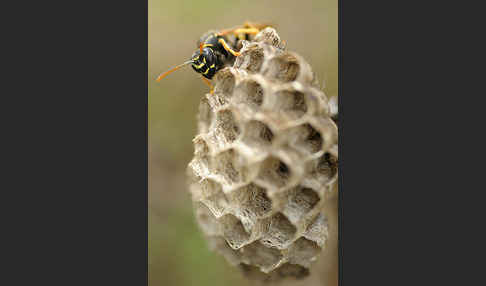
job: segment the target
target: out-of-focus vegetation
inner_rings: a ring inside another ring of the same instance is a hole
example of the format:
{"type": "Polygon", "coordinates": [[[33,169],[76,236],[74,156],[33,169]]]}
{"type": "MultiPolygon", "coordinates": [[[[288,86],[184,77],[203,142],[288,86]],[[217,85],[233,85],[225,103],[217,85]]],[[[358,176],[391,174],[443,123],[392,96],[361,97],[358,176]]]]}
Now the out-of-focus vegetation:
{"type": "Polygon", "coordinates": [[[337,47],[338,32],[337,23],[338,19],[337,0],[303,0],[299,1],[261,0],[241,1],[219,0],[210,1],[192,0],[176,0],[170,1],[148,0],[148,31],[149,147],[149,286],[174,285],[196,285],[203,286],[234,285],[253,285],[252,281],[246,281],[238,271],[224,261],[222,257],[210,251],[197,226],[193,217],[190,197],[185,184],[185,169],[193,154],[192,139],[196,132],[196,115],[200,98],[208,91],[208,87],[202,82],[197,74],[189,67],[177,71],[160,82],[154,82],[157,75],[171,67],[187,60],[196,48],[196,42],[203,33],[211,29],[221,29],[231,27],[242,23],[246,20],[257,22],[268,22],[275,25],[279,34],[287,43],[287,49],[298,53],[306,59],[312,66],[321,83],[325,82],[324,92],[329,96],[337,95],[338,52],[337,47]]]}

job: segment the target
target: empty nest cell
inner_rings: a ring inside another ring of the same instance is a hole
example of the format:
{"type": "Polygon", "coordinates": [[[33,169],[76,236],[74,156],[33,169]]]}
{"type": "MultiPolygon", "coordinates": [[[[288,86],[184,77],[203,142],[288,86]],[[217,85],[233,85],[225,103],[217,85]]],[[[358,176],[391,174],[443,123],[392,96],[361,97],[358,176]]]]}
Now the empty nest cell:
{"type": "Polygon", "coordinates": [[[301,152],[307,155],[312,155],[322,150],[324,141],[319,131],[310,124],[306,123],[289,129],[285,132],[288,139],[289,137],[291,146],[295,148],[301,152]]]}
{"type": "Polygon", "coordinates": [[[338,170],[338,158],[330,153],[331,152],[327,152],[322,155],[314,160],[307,162],[307,169],[309,170],[301,184],[319,191],[321,195],[327,191],[325,190],[329,190],[330,184],[334,182],[337,178],[338,170]]]}
{"type": "Polygon", "coordinates": [[[226,240],[231,248],[236,249],[241,248],[244,244],[248,243],[250,236],[245,230],[240,220],[231,214],[228,214],[219,219],[221,224],[223,235],[226,240]]]}
{"type": "Polygon", "coordinates": [[[190,173],[194,179],[206,176],[209,174],[209,149],[207,144],[202,138],[198,137],[193,141],[195,149],[195,155],[189,166],[193,170],[190,173]]]}
{"type": "Polygon", "coordinates": [[[235,103],[240,104],[249,108],[255,111],[262,105],[264,93],[263,88],[257,81],[250,79],[249,80],[245,80],[241,82],[235,87],[234,92],[235,103]]]}
{"type": "Polygon", "coordinates": [[[248,214],[249,217],[253,217],[260,218],[266,215],[271,212],[272,207],[272,203],[266,193],[265,189],[252,183],[234,191],[230,194],[232,203],[239,206],[241,214],[249,213],[248,214]]]}
{"type": "Polygon", "coordinates": [[[327,150],[333,145],[337,144],[338,138],[338,129],[336,125],[332,119],[326,116],[319,116],[317,117],[309,117],[308,123],[317,130],[320,134],[322,138],[322,149],[327,150]]]}
{"type": "Polygon", "coordinates": [[[229,97],[232,95],[235,84],[235,77],[231,69],[227,67],[217,72],[214,78],[214,95],[218,97],[220,105],[224,105],[229,101],[229,97]]]}
{"type": "Polygon", "coordinates": [[[261,165],[260,170],[258,177],[258,181],[263,185],[269,188],[276,188],[274,187],[280,188],[284,187],[288,182],[291,175],[291,171],[287,165],[283,161],[273,156],[266,158],[261,165]]]}
{"type": "Polygon", "coordinates": [[[226,186],[239,183],[246,181],[249,173],[248,169],[249,167],[242,162],[238,162],[244,158],[240,158],[238,153],[234,149],[230,149],[220,153],[212,158],[211,165],[211,170],[216,174],[222,177],[223,181],[226,186]]]}
{"type": "Polygon", "coordinates": [[[319,213],[314,219],[308,226],[303,235],[306,238],[315,242],[322,248],[325,244],[327,239],[328,233],[328,221],[326,217],[323,213],[319,213]]]}
{"type": "Polygon", "coordinates": [[[316,169],[316,172],[319,177],[318,180],[324,183],[326,183],[331,180],[336,176],[338,169],[338,159],[334,156],[329,153],[325,153],[324,155],[319,158],[316,169]]]}
{"type": "Polygon", "coordinates": [[[273,271],[271,272],[275,272],[278,276],[283,278],[286,277],[292,277],[298,279],[304,278],[305,277],[309,275],[309,269],[305,267],[299,265],[288,263],[286,263],[281,266],[273,271]]]}
{"type": "Polygon", "coordinates": [[[282,194],[286,199],[282,212],[293,224],[297,224],[320,200],[318,194],[313,190],[309,188],[298,186],[282,194]]]}
{"type": "Polygon", "coordinates": [[[246,145],[254,150],[262,151],[271,145],[272,141],[274,137],[274,134],[266,124],[260,121],[256,120],[251,120],[246,123],[244,129],[241,141],[246,145]]]}
{"type": "Polygon", "coordinates": [[[207,98],[202,98],[202,99],[199,106],[199,110],[197,118],[198,120],[198,129],[200,133],[204,133],[208,132],[210,125],[212,120],[213,114],[212,110],[207,98]]]}
{"type": "Polygon", "coordinates": [[[275,247],[279,249],[283,249],[286,248],[288,243],[293,239],[296,232],[296,228],[282,213],[278,213],[272,217],[269,224],[268,231],[265,235],[260,241],[265,245],[271,247],[275,247]]]}
{"type": "Polygon", "coordinates": [[[264,60],[264,52],[263,48],[256,43],[251,43],[245,47],[241,50],[241,54],[236,60],[234,66],[235,68],[244,69],[250,72],[255,73],[259,72],[261,68],[262,64],[264,60]]]}
{"type": "Polygon", "coordinates": [[[200,184],[202,193],[202,197],[201,201],[209,208],[215,217],[221,217],[227,211],[229,206],[229,202],[225,194],[223,193],[221,185],[214,181],[210,179],[204,179],[200,184]]]}
{"type": "Polygon", "coordinates": [[[256,241],[243,247],[241,250],[243,261],[246,261],[253,265],[261,267],[265,271],[267,271],[274,267],[283,257],[282,253],[278,249],[274,248],[267,247],[259,242],[260,241],[256,241]]]}
{"type": "Polygon", "coordinates": [[[307,239],[303,237],[301,237],[292,244],[289,251],[289,262],[293,264],[297,264],[306,267],[310,267],[310,263],[315,260],[318,254],[320,253],[321,249],[316,242],[307,239]]]}
{"type": "Polygon", "coordinates": [[[311,154],[316,153],[322,150],[323,142],[322,136],[321,135],[312,125],[308,124],[304,124],[303,127],[306,131],[306,135],[303,141],[303,145],[302,145],[307,151],[311,153],[311,154]]]}
{"type": "Polygon", "coordinates": [[[263,71],[263,75],[268,78],[274,80],[282,82],[290,82],[296,80],[300,69],[300,65],[298,59],[294,56],[289,53],[283,53],[270,59],[263,71]]]}
{"type": "Polygon", "coordinates": [[[255,36],[254,41],[257,42],[263,42],[274,47],[279,49],[283,49],[284,45],[281,40],[275,29],[270,27],[267,27],[258,34],[255,36]]]}
{"type": "Polygon", "coordinates": [[[240,133],[240,129],[238,125],[235,120],[233,113],[229,109],[225,109],[217,112],[215,121],[211,138],[215,141],[215,143],[222,147],[235,141],[240,133]]]}
{"type": "Polygon", "coordinates": [[[276,92],[269,97],[268,100],[267,108],[276,114],[276,116],[285,118],[291,120],[296,120],[304,116],[308,111],[308,106],[306,102],[306,95],[302,92],[298,91],[294,89],[283,89],[276,92]]]}

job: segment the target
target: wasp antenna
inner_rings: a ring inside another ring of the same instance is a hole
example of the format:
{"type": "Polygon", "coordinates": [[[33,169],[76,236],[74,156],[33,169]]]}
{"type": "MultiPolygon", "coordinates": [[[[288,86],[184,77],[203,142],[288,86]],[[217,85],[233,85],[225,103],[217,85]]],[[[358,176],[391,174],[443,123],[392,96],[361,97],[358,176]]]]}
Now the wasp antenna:
{"type": "Polygon", "coordinates": [[[177,66],[169,70],[164,73],[163,73],[157,77],[156,81],[159,81],[169,74],[178,69],[189,64],[193,63],[193,60],[189,60],[191,61],[184,62],[184,63],[177,66]]]}
{"type": "Polygon", "coordinates": [[[203,51],[204,44],[201,42],[199,46],[199,50],[202,55],[203,51]]]}

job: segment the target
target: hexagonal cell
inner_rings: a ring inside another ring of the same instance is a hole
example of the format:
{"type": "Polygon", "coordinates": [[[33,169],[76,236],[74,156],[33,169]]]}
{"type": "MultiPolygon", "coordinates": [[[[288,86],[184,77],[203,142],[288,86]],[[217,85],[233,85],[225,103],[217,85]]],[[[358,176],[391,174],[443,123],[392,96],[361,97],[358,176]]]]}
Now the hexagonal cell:
{"type": "Polygon", "coordinates": [[[300,118],[308,112],[308,107],[306,102],[306,98],[305,94],[301,92],[294,89],[283,89],[276,92],[269,97],[267,107],[268,109],[278,113],[279,116],[284,116],[291,120],[295,120],[300,118]]]}
{"type": "Polygon", "coordinates": [[[204,133],[208,132],[213,116],[213,113],[210,105],[207,98],[202,98],[199,105],[199,111],[197,116],[198,122],[198,129],[199,133],[204,133]]]}
{"type": "Polygon", "coordinates": [[[265,235],[261,240],[261,243],[270,247],[275,247],[279,249],[285,248],[289,242],[293,239],[296,232],[296,228],[282,213],[278,213],[272,217],[269,224],[268,231],[265,235]]]}
{"type": "Polygon", "coordinates": [[[270,156],[262,163],[260,171],[258,178],[259,183],[269,188],[274,188],[276,187],[280,188],[285,186],[289,180],[290,176],[291,176],[291,172],[288,166],[283,162],[276,157],[270,156]]]}
{"type": "MultiPolygon", "coordinates": [[[[218,154],[211,159],[211,169],[214,174],[221,176],[220,178],[224,181],[224,187],[228,188],[232,185],[245,182],[247,181],[251,173],[249,169],[251,167],[241,161],[245,159],[240,156],[237,151],[233,149],[229,149],[225,151],[218,154]]],[[[222,190],[226,192],[225,188],[222,190]]]]}
{"type": "Polygon", "coordinates": [[[299,73],[300,67],[298,60],[296,57],[289,53],[283,53],[270,59],[263,71],[262,70],[263,75],[271,79],[282,82],[289,82],[294,81],[297,77],[299,73]]]}
{"type": "Polygon", "coordinates": [[[271,272],[274,272],[278,273],[278,276],[283,277],[292,277],[298,279],[304,278],[305,277],[309,275],[309,269],[299,265],[289,263],[285,263],[278,268],[271,272]]]}
{"type": "Polygon", "coordinates": [[[313,127],[309,124],[304,124],[303,127],[306,131],[307,135],[303,141],[303,147],[311,154],[319,152],[322,148],[323,142],[323,140],[320,133],[313,127]]]}
{"type": "Polygon", "coordinates": [[[324,155],[320,157],[316,168],[316,171],[319,176],[319,181],[325,183],[329,181],[335,177],[337,173],[338,169],[338,159],[329,153],[325,153],[324,155]]]}
{"type": "Polygon", "coordinates": [[[277,48],[282,49],[284,48],[284,45],[281,40],[279,36],[276,32],[274,28],[268,27],[267,27],[255,36],[254,41],[257,42],[263,42],[267,44],[271,45],[277,48]]]}
{"type": "Polygon", "coordinates": [[[337,144],[338,136],[338,130],[336,125],[332,119],[326,116],[319,116],[317,117],[308,117],[309,124],[317,130],[320,134],[322,138],[322,150],[327,151],[332,145],[337,144]]]}
{"type": "Polygon", "coordinates": [[[244,244],[248,243],[250,236],[245,230],[240,220],[238,220],[234,215],[228,214],[219,219],[219,221],[221,224],[223,235],[226,240],[231,248],[236,249],[241,248],[244,244]]]}
{"type": "Polygon", "coordinates": [[[311,124],[306,123],[292,128],[287,129],[285,132],[285,137],[290,139],[290,145],[294,148],[307,155],[312,155],[316,153],[321,151],[323,147],[323,139],[320,134],[318,130],[314,128],[311,124]]]}
{"type": "Polygon", "coordinates": [[[220,184],[211,179],[205,178],[199,182],[199,184],[201,192],[201,199],[204,199],[212,197],[218,194],[222,193],[222,188],[220,184]]]}
{"type": "Polygon", "coordinates": [[[261,85],[257,81],[250,79],[241,82],[235,87],[234,92],[235,103],[240,103],[247,107],[248,107],[255,111],[261,106],[263,101],[264,91],[261,85]]]}
{"type": "Polygon", "coordinates": [[[316,242],[321,248],[325,245],[328,235],[328,222],[327,218],[323,213],[319,213],[309,225],[303,234],[303,236],[309,240],[316,242]]]}
{"type": "Polygon", "coordinates": [[[235,120],[234,116],[231,110],[224,109],[217,112],[216,115],[216,120],[215,118],[211,140],[216,144],[222,147],[235,141],[237,137],[238,137],[240,133],[240,129],[238,125],[235,120]]]}
{"type": "Polygon", "coordinates": [[[315,260],[318,254],[320,253],[321,249],[316,242],[307,239],[303,237],[301,237],[293,243],[289,250],[289,262],[293,264],[297,264],[306,267],[310,267],[311,262],[315,260]]]}
{"type": "Polygon", "coordinates": [[[263,151],[266,148],[270,146],[272,141],[274,137],[273,133],[267,125],[260,121],[255,120],[251,120],[245,124],[243,133],[241,141],[246,145],[255,150],[259,150],[263,151]]]}
{"type": "Polygon", "coordinates": [[[232,95],[235,84],[235,77],[231,69],[227,67],[217,72],[214,77],[214,95],[218,97],[220,105],[222,105],[228,102],[230,96],[232,95]]]}
{"type": "Polygon", "coordinates": [[[309,188],[299,186],[286,192],[281,195],[287,196],[287,200],[283,208],[282,212],[293,224],[297,224],[297,222],[301,219],[318,203],[320,199],[317,193],[313,190],[309,188]]]}
{"type": "Polygon", "coordinates": [[[204,177],[209,174],[209,149],[207,144],[201,137],[197,137],[194,141],[195,153],[194,151],[195,156],[189,165],[193,172],[195,177],[204,177]]]}
{"type": "Polygon", "coordinates": [[[265,246],[256,240],[255,242],[245,246],[240,250],[242,255],[243,261],[248,262],[252,265],[262,267],[262,269],[266,271],[272,268],[281,260],[283,256],[280,251],[275,248],[270,248],[265,246]]]}
{"type": "Polygon", "coordinates": [[[245,47],[241,50],[241,54],[236,60],[234,64],[235,68],[245,69],[250,72],[255,73],[259,72],[261,68],[264,58],[264,52],[262,47],[255,43],[251,43],[245,47]]]}
{"type": "Polygon", "coordinates": [[[202,195],[201,201],[210,209],[214,216],[218,218],[225,214],[228,210],[229,204],[228,200],[226,196],[223,192],[220,184],[210,179],[204,179],[200,184],[202,195]]]}
{"type": "Polygon", "coordinates": [[[216,218],[213,215],[209,209],[203,203],[197,202],[199,203],[195,203],[195,207],[196,219],[198,221],[199,225],[203,231],[206,235],[219,235],[220,233],[220,225],[216,218]]]}
{"type": "Polygon", "coordinates": [[[272,203],[266,194],[266,190],[252,183],[232,192],[229,196],[231,197],[231,201],[238,205],[242,213],[249,213],[248,216],[260,218],[271,212],[272,207],[272,203]]]}

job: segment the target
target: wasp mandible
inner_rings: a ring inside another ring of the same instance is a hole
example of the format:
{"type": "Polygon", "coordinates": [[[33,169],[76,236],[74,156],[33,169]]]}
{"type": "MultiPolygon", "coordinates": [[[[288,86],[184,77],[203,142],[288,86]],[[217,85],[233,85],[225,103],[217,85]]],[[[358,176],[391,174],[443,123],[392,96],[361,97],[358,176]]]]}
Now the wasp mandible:
{"type": "Polygon", "coordinates": [[[249,40],[251,35],[255,35],[265,28],[271,26],[267,24],[260,24],[245,22],[244,24],[239,26],[217,32],[210,32],[203,35],[199,40],[197,44],[198,48],[192,55],[190,60],[172,68],[166,72],[159,75],[156,81],[159,81],[172,72],[185,66],[191,64],[194,70],[202,75],[201,78],[210,88],[210,93],[213,94],[213,87],[210,81],[219,70],[233,62],[236,57],[240,55],[239,50],[237,52],[239,40],[249,40]],[[233,37],[229,38],[229,37],[232,33],[233,37]]]}

